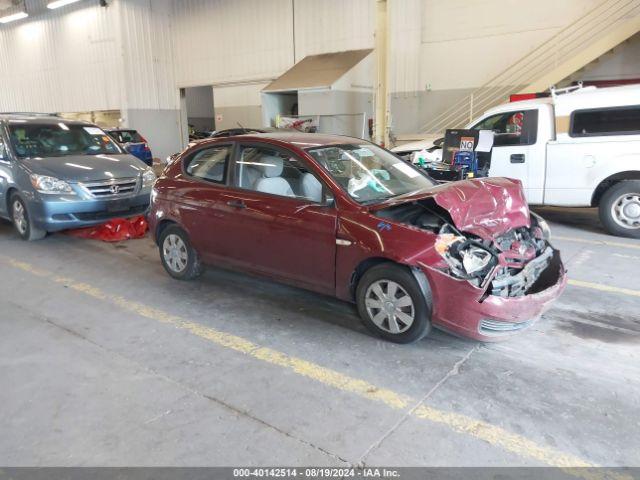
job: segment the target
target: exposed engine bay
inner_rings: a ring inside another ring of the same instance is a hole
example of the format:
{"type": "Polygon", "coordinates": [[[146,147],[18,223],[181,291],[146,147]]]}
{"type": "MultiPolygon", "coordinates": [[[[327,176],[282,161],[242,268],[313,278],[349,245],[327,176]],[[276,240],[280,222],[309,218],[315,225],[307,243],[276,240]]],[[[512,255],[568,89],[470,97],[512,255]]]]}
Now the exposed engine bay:
{"type": "Polygon", "coordinates": [[[467,280],[476,287],[485,289],[484,299],[489,295],[504,297],[519,297],[540,292],[554,285],[563,272],[559,254],[548,242],[548,227],[542,218],[531,212],[531,226],[515,228],[493,239],[486,239],[457,229],[446,210],[437,205],[432,199],[424,199],[378,211],[377,216],[403,223],[438,234],[434,247],[447,266],[441,270],[455,278],[467,280]]]}

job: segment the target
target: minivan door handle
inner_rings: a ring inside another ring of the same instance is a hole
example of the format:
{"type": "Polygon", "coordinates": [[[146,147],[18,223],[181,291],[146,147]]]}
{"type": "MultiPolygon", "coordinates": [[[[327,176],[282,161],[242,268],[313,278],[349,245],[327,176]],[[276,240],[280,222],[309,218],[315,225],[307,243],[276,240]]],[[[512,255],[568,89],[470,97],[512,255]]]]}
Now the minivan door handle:
{"type": "Polygon", "coordinates": [[[242,209],[246,208],[246,204],[241,200],[231,200],[227,202],[227,205],[231,207],[236,208],[242,209]]]}
{"type": "Polygon", "coordinates": [[[510,157],[510,162],[513,163],[525,163],[525,154],[512,154],[510,157]]]}

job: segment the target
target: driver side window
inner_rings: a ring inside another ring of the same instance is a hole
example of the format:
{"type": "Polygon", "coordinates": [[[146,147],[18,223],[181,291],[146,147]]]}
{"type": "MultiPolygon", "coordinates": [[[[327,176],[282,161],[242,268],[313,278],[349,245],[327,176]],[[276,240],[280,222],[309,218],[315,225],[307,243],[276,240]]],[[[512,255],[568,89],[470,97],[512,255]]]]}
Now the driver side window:
{"type": "Polygon", "coordinates": [[[300,199],[317,203],[323,203],[323,185],[304,163],[294,156],[279,150],[266,147],[248,145],[241,147],[239,159],[236,163],[235,182],[237,187],[280,196],[300,199]]]}
{"type": "Polygon", "coordinates": [[[472,128],[476,130],[491,130],[495,133],[494,140],[494,146],[508,146],[531,145],[536,143],[537,133],[537,124],[538,110],[525,110],[523,111],[514,111],[497,114],[489,117],[481,121],[472,128]]]}

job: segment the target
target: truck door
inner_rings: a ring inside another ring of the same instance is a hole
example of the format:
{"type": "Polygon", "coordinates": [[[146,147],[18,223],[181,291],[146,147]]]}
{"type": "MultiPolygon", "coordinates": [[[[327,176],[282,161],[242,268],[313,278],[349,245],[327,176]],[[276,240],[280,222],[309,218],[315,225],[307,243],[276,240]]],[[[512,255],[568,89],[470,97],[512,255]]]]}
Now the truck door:
{"type": "Polygon", "coordinates": [[[538,138],[538,121],[539,113],[537,108],[513,110],[492,115],[475,124],[472,128],[479,129],[493,130],[495,134],[489,176],[497,176],[517,179],[521,181],[528,201],[532,203],[540,203],[542,198],[542,185],[544,174],[544,157],[545,153],[544,144],[541,149],[536,146],[538,138]],[[538,181],[540,176],[542,180],[538,181]]]}

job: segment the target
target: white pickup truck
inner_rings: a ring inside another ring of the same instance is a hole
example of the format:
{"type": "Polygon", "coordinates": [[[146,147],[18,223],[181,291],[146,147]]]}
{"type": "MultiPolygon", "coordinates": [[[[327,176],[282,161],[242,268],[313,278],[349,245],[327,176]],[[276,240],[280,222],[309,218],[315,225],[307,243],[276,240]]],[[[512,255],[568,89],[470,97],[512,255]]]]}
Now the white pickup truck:
{"type": "MultiPolygon", "coordinates": [[[[550,97],[509,103],[490,109],[465,128],[491,130],[495,133],[489,175],[514,178],[522,181],[529,204],[575,207],[598,207],[602,224],[612,234],[640,239],[640,85],[625,86],[605,88],[588,87],[572,89],[565,93],[553,92],[550,97]]],[[[431,150],[431,157],[435,152],[434,142],[424,141],[398,146],[392,150],[402,156],[414,151],[431,150]]]]}

